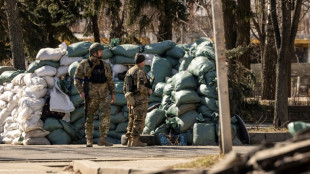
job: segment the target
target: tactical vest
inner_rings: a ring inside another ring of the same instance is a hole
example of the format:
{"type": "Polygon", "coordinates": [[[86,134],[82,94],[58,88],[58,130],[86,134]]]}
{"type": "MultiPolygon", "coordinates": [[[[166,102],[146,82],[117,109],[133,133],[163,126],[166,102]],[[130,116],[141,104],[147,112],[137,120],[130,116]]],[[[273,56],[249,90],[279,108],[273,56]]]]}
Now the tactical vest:
{"type": "Polygon", "coordinates": [[[136,93],[137,91],[137,73],[139,69],[140,68],[136,67],[133,69],[128,70],[128,72],[127,72],[125,77],[126,85],[126,92],[131,92],[136,93]]]}
{"type": "MultiPolygon", "coordinates": [[[[100,60],[100,64],[95,66],[91,74],[91,76],[89,80],[89,82],[96,83],[105,83],[107,80],[105,72],[105,68],[102,60],[100,60]]],[[[90,66],[91,69],[93,65],[93,64],[89,59],[88,62],[90,66]]]]}

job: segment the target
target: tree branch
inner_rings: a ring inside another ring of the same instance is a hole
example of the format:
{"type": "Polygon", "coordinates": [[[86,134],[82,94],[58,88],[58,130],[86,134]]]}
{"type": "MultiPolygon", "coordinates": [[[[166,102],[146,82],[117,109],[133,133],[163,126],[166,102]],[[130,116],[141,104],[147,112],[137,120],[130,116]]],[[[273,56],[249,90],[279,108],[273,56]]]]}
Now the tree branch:
{"type": "Polygon", "coordinates": [[[297,0],[296,6],[295,10],[292,24],[291,28],[290,41],[291,43],[294,42],[297,32],[298,28],[298,25],[300,17],[301,12],[302,0],[297,0]]]}
{"type": "Polygon", "coordinates": [[[276,0],[272,0],[270,1],[271,7],[271,14],[272,22],[274,30],[275,36],[276,45],[277,49],[279,49],[281,44],[281,38],[280,31],[278,23],[278,19],[276,5],[276,0]]]}
{"type": "Polygon", "coordinates": [[[258,38],[257,36],[254,32],[252,28],[251,29],[252,32],[257,39],[261,42],[262,42],[261,38],[263,37],[262,34],[260,27],[257,21],[253,18],[252,19],[253,23],[256,30],[258,34],[258,38]]]}
{"type": "MultiPolygon", "coordinates": [[[[181,22],[192,27],[194,25],[189,24],[185,21],[179,18],[175,15],[173,14],[174,17],[181,22]]],[[[204,31],[202,31],[204,30],[199,27],[195,26],[194,26],[197,30],[201,31],[206,37],[209,37],[207,33],[204,31]]]]}

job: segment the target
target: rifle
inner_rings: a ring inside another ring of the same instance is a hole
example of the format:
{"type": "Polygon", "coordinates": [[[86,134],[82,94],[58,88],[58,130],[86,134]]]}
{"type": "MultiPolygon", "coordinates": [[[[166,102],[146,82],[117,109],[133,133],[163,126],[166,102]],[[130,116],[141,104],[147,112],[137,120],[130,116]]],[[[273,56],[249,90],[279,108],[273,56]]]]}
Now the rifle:
{"type": "Polygon", "coordinates": [[[85,85],[83,85],[85,96],[85,106],[84,106],[85,108],[84,111],[85,109],[84,113],[85,111],[84,116],[84,122],[86,122],[87,113],[88,111],[89,97],[89,83],[88,79],[84,80],[83,83],[85,85]]]}
{"type": "Polygon", "coordinates": [[[155,77],[153,78],[146,74],[147,82],[146,87],[149,87],[147,88],[152,89],[155,79],[155,77]],[[149,81],[153,80],[152,81],[152,82],[149,81]]]}

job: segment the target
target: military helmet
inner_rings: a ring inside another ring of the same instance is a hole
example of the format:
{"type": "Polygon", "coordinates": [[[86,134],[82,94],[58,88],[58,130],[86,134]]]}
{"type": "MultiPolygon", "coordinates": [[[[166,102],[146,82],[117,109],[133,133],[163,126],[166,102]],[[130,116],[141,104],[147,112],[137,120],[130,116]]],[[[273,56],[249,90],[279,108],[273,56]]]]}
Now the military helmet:
{"type": "Polygon", "coordinates": [[[96,42],[94,43],[90,46],[89,51],[90,55],[91,55],[99,50],[104,50],[104,48],[100,43],[96,42]]]}

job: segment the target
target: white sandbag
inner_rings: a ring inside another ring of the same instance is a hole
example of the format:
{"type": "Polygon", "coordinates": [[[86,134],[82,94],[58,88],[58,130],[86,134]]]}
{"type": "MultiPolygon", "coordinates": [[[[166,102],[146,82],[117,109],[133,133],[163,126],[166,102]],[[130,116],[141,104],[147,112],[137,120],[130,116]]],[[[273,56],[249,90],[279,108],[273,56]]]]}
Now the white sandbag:
{"type": "Polygon", "coordinates": [[[62,43],[58,45],[58,48],[62,50],[64,52],[66,52],[67,48],[67,44],[64,42],[62,42],[62,43]]]}
{"type": "Polygon", "coordinates": [[[18,94],[22,93],[23,89],[23,87],[21,86],[14,86],[14,88],[10,91],[14,93],[14,94],[18,94]]]}
{"type": "Polygon", "coordinates": [[[18,103],[15,103],[12,102],[8,103],[7,107],[7,111],[10,112],[11,112],[16,108],[18,107],[18,103]]]}
{"type": "Polygon", "coordinates": [[[8,116],[4,121],[6,123],[10,123],[8,124],[13,123],[15,122],[13,117],[12,116],[8,116]]]}
{"type": "Polygon", "coordinates": [[[6,107],[5,109],[1,110],[0,115],[0,127],[3,127],[4,125],[4,120],[8,119],[7,118],[11,113],[12,112],[8,112],[6,107]]]}
{"type": "Polygon", "coordinates": [[[63,120],[69,123],[70,123],[70,113],[65,113],[65,116],[61,119],[63,120]]]}
{"type": "Polygon", "coordinates": [[[34,86],[30,86],[24,87],[24,91],[23,95],[25,98],[25,96],[37,98],[42,98],[46,95],[47,91],[47,87],[46,89],[43,85],[32,85],[34,86]]]}
{"type": "Polygon", "coordinates": [[[25,122],[21,124],[20,125],[20,129],[25,132],[27,132],[37,129],[42,129],[44,124],[42,120],[40,119],[37,121],[34,120],[36,119],[32,119],[28,120],[25,122]]]}
{"type": "Polygon", "coordinates": [[[60,61],[60,65],[63,66],[70,66],[73,62],[78,61],[84,60],[83,59],[83,57],[70,57],[69,59],[69,57],[65,55],[63,56],[62,57],[60,61]]]}
{"type": "Polygon", "coordinates": [[[12,123],[6,122],[4,126],[4,130],[7,132],[15,130],[19,128],[19,123],[15,122],[12,123]]]}
{"type": "Polygon", "coordinates": [[[5,136],[5,137],[14,139],[20,136],[21,135],[21,131],[18,129],[15,130],[7,132],[4,136],[5,136]]]}
{"type": "Polygon", "coordinates": [[[47,83],[47,87],[49,88],[53,88],[55,84],[55,80],[54,77],[46,76],[42,78],[45,79],[46,83],[47,83]]]}
{"type": "Polygon", "coordinates": [[[4,90],[4,86],[1,85],[0,88],[0,94],[3,94],[4,90]]]}
{"type": "Polygon", "coordinates": [[[9,91],[5,91],[4,93],[0,95],[0,100],[2,100],[8,102],[12,100],[14,95],[15,95],[13,92],[9,91]]]}
{"type": "Polygon", "coordinates": [[[0,100],[0,109],[3,109],[7,107],[7,102],[6,102],[2,100],[0,100]]]}
{"type": "Polygon", "coordinates": [[[42,48],[44,49],[40,49],[36,56],[36,60],[48,60],[59,61],[61,58],[65,53],[65,52],[63,49],[59,48],[42,48]]]}
{"type": "Polygon", "coordinates": [[[12,79],[11,83],[16,86],[24,86],[25,84],[24,77],[26,74],[27,73],[22,73],[20,74],[19,74],[15,77],[12,79]]]}
{"type": "Polygon", "coordinates": [[[59,77],[67,74],[68,72],[69,66],[60,66],[57,70],[56,78],[57,77],[59,77]]]}
{"type": "Polygon", "coordinates": [[[4,91],[11,91],[13,89],[14,85],[11,83],[6,83],[4,86],[4,91]]]}
{"type": "Polygon", "coordinates": [[[178,70],[176,69],[172,69],[172,76],[173,76],[178,73],[178,70]]]}
{"type": "Polygon", "coordinates": [[[14,139],[13,140],[11,144],[14,145],[22,145],[22,141],[20,141],[20,137],[18,137],[14,139]]]}
{"type": "Polygon", "coordinates": [[[42,76],[55,76],[57,72],[57,69],[51,66],[46,65],[48,66],[43,66],[34,71],[35,74],[41,77],[42,76]]]}
{"type": "Polygon", "coordinates": [[[5,139],[4,137],[2,141],[5,143],[3,144],[10,144],[14,141],[13,140],[12,138],[5,137],[5,139]]]}
{"type": "Polygon", "coordinates": [[[112,71],[117,74],[120,73],[122,73],[128,70],[128,67],[124,65],[118,64],[116,64],[112,66],[112,71]]]}
{"type": "Polygon", "coordinates": [[[25,74],[23,79],[25,84],[28,85],[33,85],[31,84],[32,82],[31,81],[32,77],[37,76],[35,74],[31,73],[27,73],[25,74]]]}
{"type": "Polygon", "coordinates": [[[16,108],[12,110],[11,115],[13,118],[17,118],[18,116],[18,108],[16,108]]]}
{"type": "Polygon", "coordinates": [[[44,137],[40,137],[36,138],[30,138],[23,140],[22,144],[23,143],[25,145],[50,145],[50,143],[48,139],[44,137]]]}
{"type": "Polygon", "coordinates": [[[26,120],[31,118],[33,112],[31,108],[27,107],[23,108],[21,107],[19,108],[18,109],[18,114],[17,112],[18,118],[17,116],[19,123],[25,122],[23,121],[27,121],[26,120]]]}
{"type": "Polygon", "coordinates": [[[26,80],[25,78],[25,84],[28,86],[40,85],[46,87],[47,87],[47,84],[43,77],[37,77],[33,75],[30,77],[28,77],[30,78],[26,80]]]}
{"type": "Polygon", "coordinates": [[[22,97],[19,102],[19,107],[29,107],[31,108],[33,112],[38,112],[36,111],[42,112],[43,107],[45,103],[45,100],[42,98],[34,98],[26,97],[22,97]]]}
{"type": "Polygon", "coordinates": [[[23,131],[22,136],[24,139],[33,138],[44,137],[48,135],[50,132],[41,128],[39,129],[35,129],[28,132],[24,132],[23,131]]]}
{"type": "MultiPolygon", "coordinates": [[[[75,110],[75,108],[68,95],[64,93],[61,89],[59,89],[58,85],[55,85],[52,90],[50,96],[50,111],[53,111],[67,113],[71,112],[75,110]]],[[[58,79],[56,79],[55,83],[57,83],[58,79]]]]}

